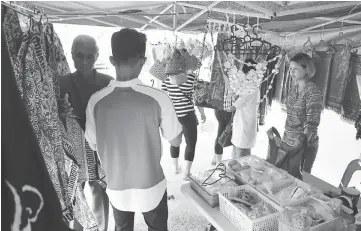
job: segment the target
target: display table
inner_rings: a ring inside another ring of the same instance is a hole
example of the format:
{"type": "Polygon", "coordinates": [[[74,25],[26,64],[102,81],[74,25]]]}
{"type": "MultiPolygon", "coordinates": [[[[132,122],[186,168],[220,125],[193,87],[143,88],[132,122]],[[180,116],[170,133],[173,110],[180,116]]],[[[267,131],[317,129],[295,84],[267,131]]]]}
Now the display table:
{"type": "MultiPolygon", "coordinates": [[[[341,189],[334,186],[312,175],[308,173],[304,172],[303,173],[303,181],[308,184],[319,189],[324,193],[330,192],[334,194],[341,194],[341,189]]],[[[358,209],[361,210],[361,200],[359,200],[359,202],[357,206],[358,209]]]]}
{"type": "MultiPolygon", "coordinates": [[[[198,210],[211,224],[216,230],[221,231],[237,231],[238,229],[225,217],[223,215],[220,211],[219,207],[212,208],[190,187],[190,183],[186,183],[181,186],[181,191],[198,210]]],[[[304,182],[319,189],[324,193],[329,192],[340,193],[340,189],[308,173],[304,173],[303,176],[304,182]]],[[[358,208],[361,209],[361,199],[358,204],[358,208]]]]}
{"type": "Polygon", "coordinates": [[[211,223],[213,227],[217,229],[219,231],[238,231],[238,229],[225,217],[221,214],[219,207],[213,208],[212,208],[190,187],[190,183],[186,183],[181,186],[181,191],[184,195],[198,210],[201,214],[203,216],[211,223]]]}

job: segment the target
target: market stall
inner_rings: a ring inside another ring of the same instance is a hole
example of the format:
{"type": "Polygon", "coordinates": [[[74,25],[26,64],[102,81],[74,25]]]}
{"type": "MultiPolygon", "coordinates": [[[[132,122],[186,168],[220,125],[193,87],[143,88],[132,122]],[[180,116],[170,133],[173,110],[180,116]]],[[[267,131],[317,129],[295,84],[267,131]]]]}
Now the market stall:
{"type": "MultiPolygon", "coordinates": [[[[3,2],[2,4],[2,36],[5,40],[11,73],[6,72],[25,104],[30,119],[29,124],[36,134],[30,139],[39,144],[34,152],[42,173],[46,173],[47,186],[53,186],[55,191],[38,185],[37,189],[26,187],[30,182],[36,182],[36,178],[19,178],[18,172],[8,170],[6,177],[9,194],[17,198],[28,191],[37,197],[35,205],[28,206],[25,199],[14,202],[34,212],[27,217],[26,213],[17,212],[13,222],[18,222],[23,227],[49,227],[49,223],[45,221],[49,214],[55,214],[50,220],[59,220],[59,216],[67,225],[75,218],[85,227],[91,230],[97,230],[93,215],[89,209],[81,186],[89,177],[81,141],[71,136],[81,133],[73,117],[62,124],[57,114],[57,102],[59,98],[58,78],[70,72],[60,40],[53,28],[53,23],[62,23],[103,26],[120,28],[125,27],[136,28],[142,31],[150,29],[173,31],[174,39],[153,45],[152,60],[161,64],[169,55],[170,48],[187,49],[196,67],[197,82],[194,101],[197,106],[223,110],[231,112],[235,96],[245,92],[250,93],[260,90],[261,96],[257,101],[261,121],[267,116],[267,111],[273,100],[283,103],[293,83],[288,73],[290,57],[299,52],[307,53],[318,66],[316,83],[322,92],[324,107],[337,113],[347,122],[355,123],[360,135],[361,90],[360,86],[361,2],[228,2],[224,1],[204,2],[123,2],[40,2],[3,2]],[[209,81],[202,80],[199,76],[202,63],[211,59],[211,76],[209,81]],[[177,39],[180,33],[201,33],[201,39],[190,42],[177,39]],[[243,65],[251,66],[255,69],[246,74],[240,70],[243,65]],[[53,206],[43,202],[56,197],[60,203],[53,206]],[[251,56],[258,64],[252,64],[244,61],[251,56]],[[44,214],[38,219],[39,211],[52,211],[44,214]]],[[[194,173],[189,184],[181,186],[182,191],[207,219],[212,224],[208,230],[295,230],[288,226],[316,230],[327,230],[350,223],[358,212],[356,206],[360,193],[335,188],[313,176],[299,171],[297,176],[289,169],[283,169],[251,155],[242,159],[227,161],[206,172],[194,173]]],[[[148,70],[161,82],[166,76],[158,70],[148,70]]],[[[16,161],[8,147],[7,163],[12,166],[16,161]]],[[[26,165],[19,175],[26,175],[26,165]]],[[[16,141],[16,137],[12,137],[12,146],[16,141]]]]}

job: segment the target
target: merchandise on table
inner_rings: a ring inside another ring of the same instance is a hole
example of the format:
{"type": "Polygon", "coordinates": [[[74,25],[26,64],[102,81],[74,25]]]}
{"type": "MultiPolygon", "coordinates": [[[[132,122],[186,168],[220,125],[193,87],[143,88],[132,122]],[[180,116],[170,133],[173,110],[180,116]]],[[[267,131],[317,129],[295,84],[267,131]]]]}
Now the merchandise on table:
{"type": "Polygon", "coordinates": [[[299,230],[322,230],[328,231],[332,230],[339,215],[336,211],[339,211],[339,205],[338,201],[332,199],[327,197],[320,194],[315,194],[315,195],[291,202],[281,214],[279,223],[280,231],[299,230]]]}
{"type": "Polygon", "coordinates": [[[239,186],[239,185],[232,176],[226,173],[225,165],[221,164],[214,169],[209,170],[202,172],[195,173],[190,176],[190,184],[193,190],[197,192],[211,207],[215,207],[219,205],[218,192],[223,188],[230,188],[239,186]]]}
{"type": "Polygon", "coordinates": [[[266,161],[254,156],[246,156],[248,157],[243,157],[236,160],[233,160],[228,163],[229,171],[240,181],[250,185],[274,201],[279,205],[285,204],[291,201],[300,199],[319,191],[303,182],[293,177],[283,170],[277,168],[266,161]]]}
{"type": "Polygon", "coordinates": [[[246,231],[259,231],[257,230],[278,231],[278,226],[279,212],[281,211],[281,207],[277,205],[259,192],[255,189],[248,185],[244,185],[234,188],[224,188],[219,192],[220,208],[222,214],[236,226],[239,230],[246,231]]]}

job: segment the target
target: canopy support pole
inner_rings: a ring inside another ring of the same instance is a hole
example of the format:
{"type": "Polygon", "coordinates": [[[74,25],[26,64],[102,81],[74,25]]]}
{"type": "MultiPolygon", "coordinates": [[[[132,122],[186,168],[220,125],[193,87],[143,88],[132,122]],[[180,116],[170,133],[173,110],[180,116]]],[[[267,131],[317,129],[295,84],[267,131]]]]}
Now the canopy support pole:
{"type": "MultiPolygon", "coordinates": [[[[361,25],[361,21],[351,20],[343,20],[340,22],[343,22],[353,24],[357,24],[361,25]]],[[[323,20],[327,21],[331,21],[336,19],[337,18],[323,17],[315,17],[315,19],[323,20]]]]}
{"type": "Polygon", "coordinates": [[[267,16],[271,18],[275,17],[276,13],[271,11],[251,2],[241,1],[236,1],[234,2],[238,4],[238,5],[245,6],[258,11],[265,14],[267,16]]]}
{"type": "Polygon", "coordinates": [[[178,31],[187,25],[192,22],[206,12],[210,10],[221,1],[215,1],[204,9],[200,11],[200,12],[193,16],[181,25],[174,30],[177,31],[178,31]]]}
{"type": "Polygon", "coordinates": [[[346,19],[351,18],[356,16],[361,15],[361,12],[357,12],[357,13],[346,15],[348,16],[345,16],[329,21],[321,24],[306,28],[298,32],[294,32],[294,33],[287,34],[287,36],[290,36],[305,32],[309,31],[313,29],[321,27],[327,25],[337,22],[342,21],[346,19]]]}
{"type": "MultiPolygon", "coordinates": [[[[158,14],[161,14],[157,16],[156,16],[149,21],[149,23],[155,22],[156,20],[157,19],[163,14],[170,9],[173,5],[170,5],[165,8],[158,14]]],[[[140,30],[144,30],[149,24],[147,24],[145,25],[140,28],[140,30]]],[[[144,17],[148,19],[150,17],[145,16],[144,17]]],[[[165,24],[161,25],[164,26],[164,25],[165,24]]]]}
{"type": "MultiPolygon", "coordinates": [[[[242,11],[229,9],[217,8],[213,7],[212,10],[212,11],[217,12],[228,14],[232,14],[252,17],[257,17],[262,18],[269,19],[271,18],[262,13],[257,13],[242,11]]],[[[207,9],[207,6],[199,5],[195,4],[191,4],[182,2],[178,2],[178,5],[184,6],[192,8],[201,9],[207,9]]]]}
{"type": "Polygon", "coordinates": [[[316,11],[320,11],[332,9],[341,7],[354,6],[358,4],[360,4],[361,3],[356,1],[354,2],[345,2],[330,4],[326,5],[314,6],[309,7],[283,11],[277,12],[277,17],[291,15],[302,13],[307,13],[316,11]]]}

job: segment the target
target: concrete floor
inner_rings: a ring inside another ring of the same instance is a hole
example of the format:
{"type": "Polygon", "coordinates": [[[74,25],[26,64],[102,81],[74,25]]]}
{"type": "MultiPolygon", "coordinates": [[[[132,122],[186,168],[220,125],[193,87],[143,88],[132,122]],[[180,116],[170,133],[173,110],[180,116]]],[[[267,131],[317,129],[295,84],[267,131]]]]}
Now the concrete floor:
{"type": "MultiPolygon", "coordinates": [[[[355,141],[356,130],[352,124],[348,124],[340,120],[340,116],[330,111],[325,111],[322,116],[321,123],[319,128],[320,144],[319,152],[313,169],[312,174],[326,181],[333,185],[337,186],[347,165],[350,161],[359,157],[361,148],[361,142],[355,141]]],[[[203,231],[207,222],[180,192],[180,186],[186,182],[182,180],[181,175],[174,175],[171,171],[171,158],[169,152],[169,144],[163,139],[164,155],[162,159],[162,164],[168,183],[168,195],[174,195],[175,200],[169,200],[169,231],[203,231]]],[[[211,161],[214,150],[213,149],[217,126],[217,122],[212,109],[206,109],[207,122],[198,126],[198,139],[194,163],[192,168],[192,172],[204,171],[211,168],[211,161]]],[[[286,116],[278,104],[274,104],[266,119],[266,125],[261,127],[257,139],[257,146],[252,150],[252,154],[264,158],[267,156],[268,142],[266,131],[272,126],[276,127],[281,134],[283,133],[283,128],[286,116]]],[[[137,214],[135,220],[135,231],[143,231],[147,230],[145,223],[141,214],[137,214]]],[[[224,159],[230,159],[231,148],[224,149],[224,159]]],[[[114,221],[111,214],[108,231],[114,231],[114,221]]],[[[361,176],[357,175],[352,182],[360,182],[361,176]]],[[[181,144],[181,153],[184,153],[185,144],[181,144]]]]}

